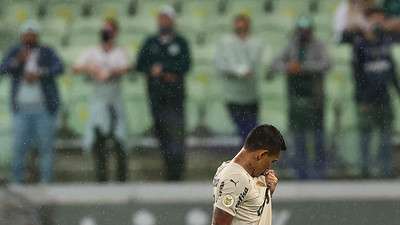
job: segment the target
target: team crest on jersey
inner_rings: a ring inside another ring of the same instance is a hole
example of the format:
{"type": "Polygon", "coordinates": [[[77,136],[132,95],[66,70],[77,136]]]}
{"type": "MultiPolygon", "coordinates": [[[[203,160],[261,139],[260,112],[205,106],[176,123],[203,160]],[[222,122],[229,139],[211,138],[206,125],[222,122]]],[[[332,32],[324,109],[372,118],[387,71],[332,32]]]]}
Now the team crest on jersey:
{"type": "Polygon", "coordinates": [[[261,181],[257,181],[256,184],[258,186],[262,187],[266,187],[266,184],[261,181]]]}
{"type": "Polygon", "coordinates": [[[225,195],[223,198],[222,202],[224,206],[229,208],[230,207],[234,204],[234,198],[230,195],[225,195]]]}

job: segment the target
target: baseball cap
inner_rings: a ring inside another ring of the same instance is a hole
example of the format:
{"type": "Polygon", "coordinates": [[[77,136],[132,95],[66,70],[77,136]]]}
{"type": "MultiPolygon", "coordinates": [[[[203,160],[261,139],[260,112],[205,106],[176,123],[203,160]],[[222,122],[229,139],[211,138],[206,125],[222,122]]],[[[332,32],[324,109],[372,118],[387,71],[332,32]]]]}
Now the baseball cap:
{"type": "Polygon", "coordinates": [[[175,19],[176,15],[175,9],[171,6],[169,5],[165,5],[161,7],[159,12],[161,15],[165,15],[169,17],[171,19],[175,19]]]}
{"type": "Polygon", "coordinates": [[[32,20],[29,20],[27,21],[23,24],[21,25],[20,29],[20,33],[22,34],[30,32],[33,33],[38,34],[40,31],[40,27],[38,23],[36,21],[32,20]]]}
{"type": "Polygon", "coordinates": [[[303,29],[309,29],[313,27],[313,21],[310,17],[306,16],[302,16],[297,20],[296,25],[296,27],[303,29]]]}

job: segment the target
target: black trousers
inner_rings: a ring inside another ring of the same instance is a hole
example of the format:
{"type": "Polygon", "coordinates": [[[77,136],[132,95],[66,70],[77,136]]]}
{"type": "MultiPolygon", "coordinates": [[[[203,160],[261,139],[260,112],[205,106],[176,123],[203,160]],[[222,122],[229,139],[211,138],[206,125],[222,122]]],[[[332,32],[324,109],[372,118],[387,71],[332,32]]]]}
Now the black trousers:
{"type": "Polygon", "coordinates": [[[127,155],[122,146],[120,142],[114,138],[110,139],[105,137],[101,137],[97,136],[92,150],[93,154],[96,173],[96,180],[99,182],[105,182],[109,180],[109,175],[108,171],[109,167],[109,159],[114,155],[116,162],[116,177],[117,181],[123,182],[127,180],[127,166],[128,168],[127,159],[127,155]]]}
{"type": "Polygon", "coordinates": [[[254,103],[246,104],[228,103],[227,106],[229,112],[233,122],[234,122],[238,132],[241,138],[241,144],[243,144],[248,134],[253,128],[257,126],[258,120],[258,103],[254,103]]]}
{"type": "Polygon", "coordinates": [[[184,148],[185,144],[185,127],[184,110],[183,101],[169,101],[165,104],[155,101],[151,101],[151,110],[153,118],[156,135],[159,141],[161,152],[165,162],[166,172],[165,176],[168,181],[177,181],[182,180],[185,170],[185,152],[184,148]]]}

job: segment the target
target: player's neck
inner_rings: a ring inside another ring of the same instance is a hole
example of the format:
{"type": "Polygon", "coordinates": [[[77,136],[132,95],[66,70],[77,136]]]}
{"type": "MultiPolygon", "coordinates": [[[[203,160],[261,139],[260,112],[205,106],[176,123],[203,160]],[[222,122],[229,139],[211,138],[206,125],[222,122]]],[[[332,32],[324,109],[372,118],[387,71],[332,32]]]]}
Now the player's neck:
{"type": "Polygon", "coordinates": [[[239,165],[245,170],[246,170],[249,175],[252,176],[253,176],[254,170],[252,166],[248,156],[246,154],[244,149],[243,149],[232,159],[232,163],[233,162],[239,165]]]}

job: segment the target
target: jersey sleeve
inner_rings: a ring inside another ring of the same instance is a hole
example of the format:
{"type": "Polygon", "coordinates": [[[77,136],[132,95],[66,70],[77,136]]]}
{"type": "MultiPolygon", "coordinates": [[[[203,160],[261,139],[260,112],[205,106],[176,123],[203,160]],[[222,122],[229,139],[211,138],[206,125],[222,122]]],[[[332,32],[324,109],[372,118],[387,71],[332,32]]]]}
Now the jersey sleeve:
{"type": "Polygon", "coordinates": [[[222,177],[219,181],[217,187],[217,192],[215,198],[215,207],[220,209],[228,213],[233,216],[236,216],[237,209],[245,200],[247,194],[250,188],[250,183],[247,177],[242,174],[233,174],[228,177],[222,177]]]}

